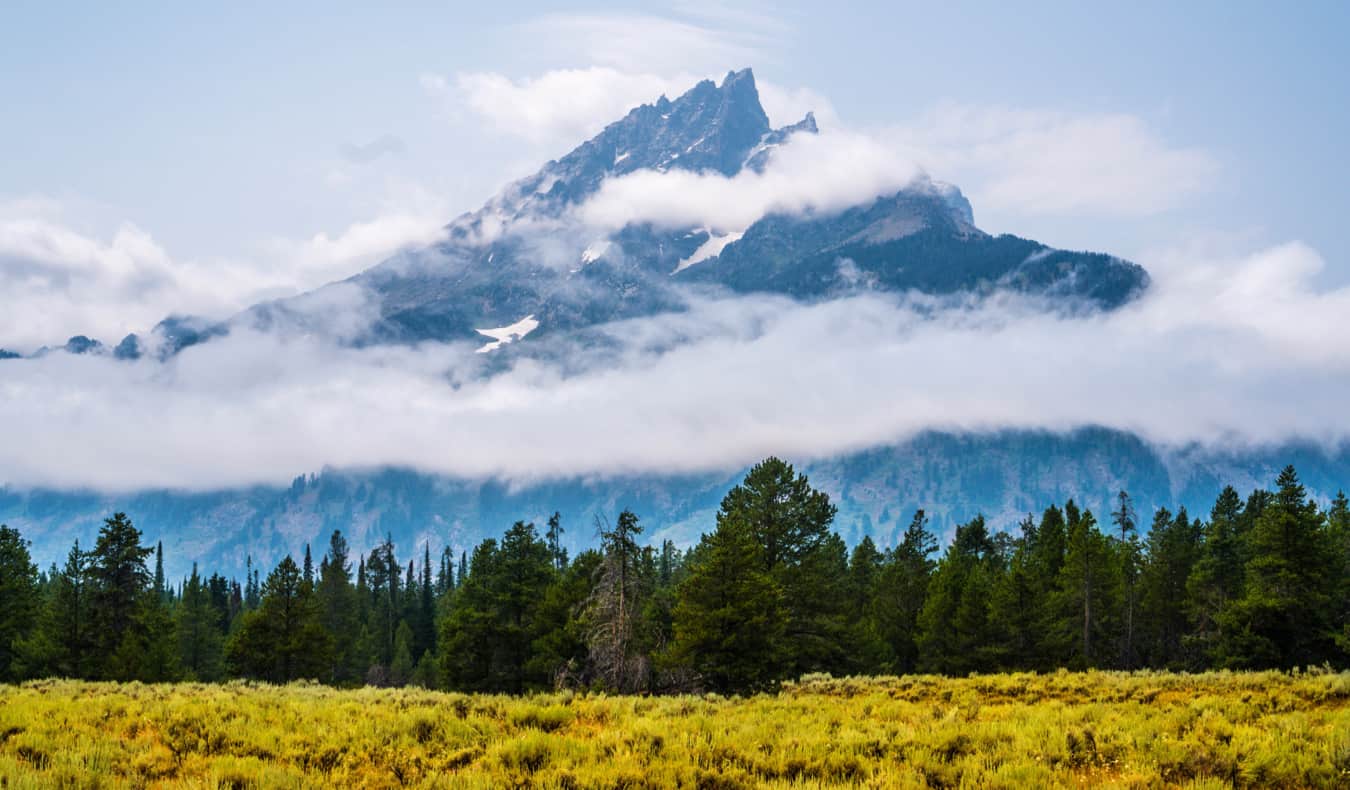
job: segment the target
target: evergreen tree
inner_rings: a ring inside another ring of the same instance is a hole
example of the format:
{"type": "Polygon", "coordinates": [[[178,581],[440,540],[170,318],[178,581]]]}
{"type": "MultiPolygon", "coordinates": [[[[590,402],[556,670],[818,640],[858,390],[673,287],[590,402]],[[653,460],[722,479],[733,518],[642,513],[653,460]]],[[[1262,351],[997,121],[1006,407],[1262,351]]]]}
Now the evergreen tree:
{"type": "Polygon", "coordinates": [[[865,535],[850,555],[848,566],[848,589],[849,607],[854,614],[849,641],[856,653],[853,663],[855,671],[876,673],[887,662],[889,650],[881,635],[880,618],[875,604],[885,557],[876,547],[870,536],[865,535]]]}
{"type": "Polygon", "coordinates": [[[320,622],[333,644],[332,661],[325,675],[331,682],[341,685],[355,683],[363,678],[369,662],[369,657],[360,655],[358,649],[361,622],[357,591],[352,585],[348,542],[339,529],[331,534],[328,551],[320,561],[320,572],[316,593],[320,622]]]}
{"type": "Polygon", "coordinates": [[[18,679],[17,650],[20,641],[31,633],[37,619],[39,599],[38,592],[38,574],[36,565],[32,563],[27,542],[16,529],[0,523],[0,682],[11,682],[18,679]]]}
{"type": "Polygon", "coordinates": [[[1096,520],[1090,511],[1081,512],[1070,499],[1064,507],[1065,531],[1065,553],[1058,579],[1058,608],[1061,613],[1060,625],[1068,643],[1076,645],[1069,657],[1071,665],[1079,668],[1100,666],[1109,662],[1111,654],[1107,649],[1108,626],[1113,582],[1110,552],[1106,537],[1096,528],[1096,520]]]}
{"type": "Polygon", "coordinates": [[[1143,613],[1148,632],[1146,653],[1151,666],[1180,667],[1187,663],[1182,649],[1189,622],[1185,607],[1187,585],[1200,552],[1201,529],[1198,522],[1191,522],[1183,506],[1174,517],[1164,508],[1157,512],[1147,542],[1147,561],[1141,576],[1143,613]]]}
{"type": "Polygon", "coordinates": [[[969,523],[958,527],[955,538],[934,572],[919,620],[919,667],[925,671],[951,674],[962,674],[973,671],[985,671],[992,668],[989,607],[999,563],[999,555],[982,516],[978,516],[969,523]]]}
{"type": "Polygon", "coordinates": [[[269,575],[261,590],[259,608],[245,614],[240,628],[226,643],[226,657],[232,671],[242,676],[278,683],[304,678],[318,678],[330,670],[332,640],[321,624],[319,609],[311,588],[304,583],[302,571],[292,558],[287,555],[269,575]]]}
{"type": "Polygon", "coordinates": [[[1117,496],[1117,509],[1112,512],[1112,520],[1118,531],[1117,542],[1115,546],[1121,579],[1124,586],[1124,604],[1123,631],[1121,640],[1120,665],[1127,669],[1133,668],[1136,663],[1135,625],[1136,589],[1141,553],[1137,532],[1137,516],[1128,492],[1121,490],[1117,496]]]}
{"type": "Polygon", "coordinates": [[[430,562],[430,550],[428,542],[424,546],[424,552],[421,581],[418,589],[419,597],[416,619],[417,630],[414,643],[416,656],[435,650],[435,620],[436,616],[435,593],[430,562]]]}
{"type": "Polygon", "coordinates": [[[375,651],[371,662],[387,668],[392,660],[397,625],[402,616],[403,603],[399,590],[399,581],[402,568],[395,558],[394,547],[391,537],[386,536],[385,540],[371,552],[365,563],[366,580],[369,588],[369,616],[366,622],[375,641],[375,651]]]}
{"type": "Polygon", "coordinates": [[[89,620],[89,599],[87,555],[81,551],[77,539],[68,555],[65,565],[52,573],[39,619],[30,636],[23,640],[20,651],[23,664],[23,675],[30,677],[46,675],[74,678],[90,677],[92,673],[91,660],[91,626],[89,620]]]}
{"type": "Polygon", "coordinates": [[[1339,491],[1327,513],[1327,538],[1332,567],[1332,579],[1337,581],[1332,584],[1334,641],[1341,656],[1350,656],[1350,502],[1343,491],[1339,491]],[[1335,622],[1340,624],[1339,631],[1335,630],[1335,622]]]}
{"type": "Polygon", "coordinates": [[[153,550],[140,544],[141,534],[123,512],[118,512],[104,522],[90,556],[89,577],[91,584],[90,619],[94,658],[93,670],[96,677],[125,680],[137,677],[138,668],[144,660],[150,635],[145,616],[146,593],[151,584],[151,576],[145,562],[153,550]]]}
{"type": "Polygon", "coordinates": [[[455,580],[452,548],[445,546],[440,556],[440,567],[437,578],[436,594],[439,599],[455,589],[455,580]]]}
{"type": "MultiPolygon", "coordinates": [[[[1238,666],[1287,668],[1322,663],[1334,655],[1335,626],[1330,620],[1332,601],[1333,570],[1323,515],[1308,497],[1292,465],[1283,470],[1277,481],[1278,490],[1261,506],[1248,535],[1249,549],[1245,572],[1246,585],[1243,597],[1221,617],[1224,661],[1238,666]]],[[[1247,510],[1254,507],[1250,499],[1247,510]]]]}
{"type": "Polygon", "coordinates": [[[837,511],[825,493],[812,489],[807,478],[779,459],[771,457],[753,467],[742,482],[724,496],[717,518],[719,528],[724,524],[735,527],[757,543],[764,572],[768,573],[783,596],[784,638],[777,643],[778,654],[772,657],[780,679],[818,670],[837,671],[844,669],[847,649],[843,642],[847,616],[841,585],[846,572],[846,555],[842,542],[828,530],[837,511]]]}
{"type": "Polygon", "coordinates": [[[1219,639],[1219,624],[1221,615],[1241,594],[1243,589],[1244,555],[1242,534],[1239,526],[1242,519],[1243,501],[1233,486],[1226,486],[1211,509],[1209,522],[1205,528],[1198,558],[1187,581],[1186,608],[1189,619],[1188,651],[1210,663],[1214,661],[1219,639]]]}
{"type": "Polygon", "coordinates": [[[223,674],[223,626],[218,608],[212,603],[209,589],[198,573],[197,564],[193,563],[192,572],[185,586],[176,612],[181,667],[188,680],[211,681],[220,679],[223,674]]]}
{"type": "Polygon", "coordinates": [[[596,578],[600,574],[603,557],[597,550],[586,550],[578,554],[546,589],[533,620],[530,663],[526,671],[532,676],[546,678],[556,687],[587,687],[592,679],[588,658],[588,626],[584,619],[586,605],[596,578]]]}
{"type": "Polygon", "coordinates": [[[706,687],[720,692],[747,691],[772,687],[781,677],[780,647],[786,619],[782,610],[782,594],[772,576],[766,569],[761,546],[743,520],[725,520],[711,534],[703,536],[691,562],[690,574],[679,587],[674,614],[675,639],[671,657],[695,671],[706,687]]]}
{"type": "Polygon", "coordinates": [[[555,569],[560,572],[566,567],[568,560],[567,550],[561,544],[561,538],[565,531],[561,525],[561,514],[556,511],[548,518],[546,538],[553,563],[555,569]]]}
{"type": "Polygon", "coordinates": [[[914,672],[918,663],[918,620],[926,599],[929,582],[936,564],[932,557],[939,549],[936,536],[927,529],[928,521],[924,510],[918,510],[896,548],[891,552],[879,578],[876,596],[876,610],[880,636],[889,649],[890,661],[887,670],[898,673],[914,672]]]}
{"type": "Polygon", "coordinates": [[[531,643],[536,639],[534,617],[555,574],[547,544],[539,538],[533,525],[518,521],[504,534],[500,547],[495,540],[484,541],[476,550],[467,576],[463,578],[440,630],[442,673],[446,687],[465,690],[519,693],[528,689],[546,687],[550,681],[531,660],[531,643]]]}
{"type": "Polygon", "coordinates": [[[153,589],[157,597],[162,601],[166,599],[167,593],[165,584],[165,580],[163,560],[163,549],[162,540],[156,543],[155,556],[155,563],[154,582],[153,589]]]}
{"type": "Polygon", "coordinates": [[[1020,524],[1021,536],[1014,541],[1013,549],[1006,562],[1006,570],[995,579],[990,605],[991,637],[996,647],[991,651],[1001,668],[1036,669],[1047,665],[1040,653],[1043,638],[1039,596],[1044,586],[1036,574],[1034,552],[1038,531],[1034,520],[1029,514],[1020,524]]]}

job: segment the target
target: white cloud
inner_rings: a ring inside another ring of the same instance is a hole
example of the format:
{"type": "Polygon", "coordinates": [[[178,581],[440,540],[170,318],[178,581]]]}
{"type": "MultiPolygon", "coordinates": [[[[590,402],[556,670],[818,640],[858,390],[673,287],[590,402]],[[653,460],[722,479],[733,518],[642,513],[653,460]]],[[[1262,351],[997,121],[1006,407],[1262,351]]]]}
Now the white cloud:
{"type": "Polygon", "coordinates": [[[472,72],[456,74],[453,90],[445,79],[429,77],[423,82],[436,91],[449,94],[483,117],[497,130],[536,143],[578,143],[596,134],[606,125],[621,118],[634,107],[654,102],[662,94],[674,98],[692,86],[699,78],[684,73],[669,78],[643,73],[625,73],[611,67],[593,66],[586,68],[548,71],[537,77],[514,80],[495,72],[472,72]]]}
{"type": "Polygon", "coordinates": [[[335,234],[320,233],[304,241],[277,239],[265,244],[259,254],[249,259],[176,259],[144,229],[125,221],[107,233],[81,228],[54,200],[28,199],[0,204],[0,292],[6,293],[6,321],[0,331],[0,347],[25,353],[44,345],[57,345],[80,333],[113,345],[130,332],[144,332],[170,314],[191,314],[220,319],[264,299],[292,295],[351,275],[407,245],[429,241],[438,234],[444,210],[391,210],[375,219],[355,223],[335,234]]]}
{"type": "Polygon", "coordinates": [[[580,208],[577,216],[586,223],[606,228],[618,228],[631,222],[647,221],[670,227],[707,227],[725,231],[740,231],[769,212],[803,213],[836,211],[897,190],[912,182],[918,173],[912,163],[870,137],[839,131],[824,131],[818,135],[798,134],[773,152],[763,174],[745,170],[731,178],[715,173],[695,173],[683,170],[641,171],[606,180],[597,194],[580,208]]]}
{"type": "Polygon", "coordinates": [[[1350,288],[1318,292],[1311,282],[1321,262],[1312,250],[1294,243],[1235,259],[1159,266],[1156,287],[1138,303],[1101,317],[1059,316],[1012,297],[965,305],[867,296],[804,307],[776,297],[700,302],[689,312],[611,326],[622,347],[617,355],[573,356],[560,365],[526,360],[485,379],[472,342],[453,346],[341,348],[314,337],[280,337],[243,332],[187,350],[167,363],[124,363],[62,355],[4,363],[0,386],[0,482],[117,488],[156,486],[199,488],[283,481],[327,465],[354,468],[396,465],[466,477],[496,476],[509,480],[732,468],[774,452],[809,459],[899,440],[925,429],[1071,428],[1089,423],[1131,430],[1157,442],[1271,442],[1297,437],[1336,442],[1350,437],[1350,347],[1329,341],[1350,305],[1350,288]]]}
{"type": "Polygon", "coordinates": [[[1146,215],[1173,209],[1184,199],[1212,187],[1220,169],[1215,157],[1201,148],[1172,146],[1141,118],[1126,113],[1072,113],[1041,110],[947,104],[931,109],[915,122],[892,131],[896,139],[923,166],[943,178],[961,183],[979,207],[1021,214],[1146,215]]]}

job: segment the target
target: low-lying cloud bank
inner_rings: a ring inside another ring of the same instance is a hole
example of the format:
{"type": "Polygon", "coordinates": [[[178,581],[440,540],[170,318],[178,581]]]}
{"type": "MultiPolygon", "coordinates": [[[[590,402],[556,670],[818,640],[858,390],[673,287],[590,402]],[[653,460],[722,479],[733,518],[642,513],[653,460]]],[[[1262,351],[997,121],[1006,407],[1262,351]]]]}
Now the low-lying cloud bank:
{"type": "Polygon", "coordinates": [[[0,349],[28,353],[44,345],[58,345],[77,333],[114,345],[129,332],[143,333],[170,314],[189,314],[221,319],[262,300],[292,296],[356,273],[408,245],[426,244],[441,235],[445,208],[437,201],[425,200],[414,208],[394,207],[375,219],[354,223],[333,236],[322,232],[303,240],[273,239],[249,259],[185,259],[173,256],[149,232],[128,221],[109,231],[84,227],[55,200],[0,200],[0,294],[4,295],[4,318],[0,349]]]}
{"type": "Polygon", "coordinates": [[[731,178],[714,172],[644,170],[605,180],[598,192],[579,209],[581,221],[614,231],[631,223],[650,222],[666,228],[707,227],[739,232],[768,213],[836,212],[897,191],[913,182],[921,171],[913,162],[870,136],[831,129],[818,135],[797,134],[771,152],[769,164],[762,173],[746,168],[731,178]]]}
{"type": "Polygon", "coordinates": [[[560,364],[524,359],[490,378],[477,375],[483,360],[472,344],[351,349],[318,339],[241,332],[185,351],[166,363],[59,355],[0,363],[0,483],[118,489],[161,487],[201,489],[279,482],[322,467],[407,466],[430,472],[521,481],[584,475],[683,472],[736,467],[770,453],[813,458],[898,441],[922,430],[1067,429],[1091,423],[1130,430],[1159,443],[1215,442],[1264,443],[1299,438],[1335,443],[1350,437],[1350,348],[1342,323],[1350,309],[1350,288],[1317,292],[1312,281],[1323,262],[1303,244],[1289,244],[1242,258],[1197,262],[1193,255],[1153,261],[1156,285],[1144,299],[1110,315],[1069,317],[1008,296],[965,305],[872,294],[811,306],[765,297],[697,302],[689,312],[610,326],[620,351],[560,364]]]}

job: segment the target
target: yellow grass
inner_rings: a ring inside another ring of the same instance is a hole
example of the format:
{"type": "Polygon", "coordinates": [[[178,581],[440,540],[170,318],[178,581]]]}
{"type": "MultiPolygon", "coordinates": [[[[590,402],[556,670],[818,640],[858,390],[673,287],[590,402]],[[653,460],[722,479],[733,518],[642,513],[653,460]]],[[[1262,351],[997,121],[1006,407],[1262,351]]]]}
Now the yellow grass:
{"type": "Polygon", "coordinates": [[[555,694],[519,698],[405,690],[336,690],[315,685],[121,685],[52,680],[0,688],[0,787],[510,787],[605,788],[878,787],[1350,787],[1350,673],[1060,673],[939,678],[805,679],[780,693],[743,699],[695,696],[656,698],[555,694]]]}

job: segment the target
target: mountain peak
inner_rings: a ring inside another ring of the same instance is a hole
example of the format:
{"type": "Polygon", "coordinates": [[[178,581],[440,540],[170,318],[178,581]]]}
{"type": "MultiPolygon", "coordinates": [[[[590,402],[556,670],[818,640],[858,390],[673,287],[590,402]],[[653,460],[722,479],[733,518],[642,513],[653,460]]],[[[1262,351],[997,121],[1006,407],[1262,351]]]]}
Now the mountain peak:
{"type": "MultiPolygon", "coordinates": [[[[650,104],[640,105],[564,156],[545,165],[539,173],[512,185],[491,208],[511,217],[526,209],[554,215],[592,195],[605,178],[643,170],[668,170],[713,171],[732,177],[743,168],[750,153],[772,132],[750,69],[729,72],[720,85],[707,78],[673,100],[663,95],[650,104]]],[[[456,222],[472,224],[476,215],[467,215],[456,222]]],[[[467,238],[468,226],[459,229],[467,238]]],[[[454,238],[457,230],[452,223],[451,233],[454,238]]]]}

